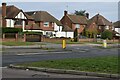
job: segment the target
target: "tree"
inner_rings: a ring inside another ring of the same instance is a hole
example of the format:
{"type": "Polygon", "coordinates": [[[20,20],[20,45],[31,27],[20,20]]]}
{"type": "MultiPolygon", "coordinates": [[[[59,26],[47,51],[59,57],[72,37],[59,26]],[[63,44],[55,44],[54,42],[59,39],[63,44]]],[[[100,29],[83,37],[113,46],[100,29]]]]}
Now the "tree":
{"type": "Polygon", "coordinates": [[[78,42],[78,34],[77,27],[74,32],[74,42],[78,42]]]}
{"type": "Polygon", "coordinates": [[[86,12],[85,14],[86,10],[81,10],[79,11],[75,10],[74,14],[82,16],[86,16],[86,12]]]}
{"type": "Polygon", "coordinates": [[[102,40],[103,39],[107,39],[111,40],[113,36],[112,32],[108,30],[105,30],[101,35],[102,40]]]}

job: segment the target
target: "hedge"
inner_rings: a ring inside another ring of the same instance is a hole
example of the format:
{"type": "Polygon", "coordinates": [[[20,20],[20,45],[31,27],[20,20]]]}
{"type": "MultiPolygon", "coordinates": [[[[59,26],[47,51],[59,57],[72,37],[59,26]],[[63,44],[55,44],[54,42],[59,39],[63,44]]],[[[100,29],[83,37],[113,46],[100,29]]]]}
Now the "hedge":
{"type": "Polygon", "coordinates": [[[6,27],[2,27],[2,33],[18,33],[22,32],[22,29],[20,28],[14,28],[6,27]]]}
{"type": "Polygon", "coordinates": [[[38,35],[42,35],[42,32],[38,32],[30,31],[31,32],[25,31],[27,32],[23,32],[23,34],[32,34],[35,35],[33,34],[38,35]]]}

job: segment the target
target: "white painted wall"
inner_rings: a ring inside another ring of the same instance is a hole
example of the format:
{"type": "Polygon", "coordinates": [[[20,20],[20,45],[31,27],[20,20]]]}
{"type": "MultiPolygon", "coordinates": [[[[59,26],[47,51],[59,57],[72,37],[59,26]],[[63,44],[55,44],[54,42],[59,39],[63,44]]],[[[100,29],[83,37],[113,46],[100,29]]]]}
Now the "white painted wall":
{"type": "Polygon", "coordinates": [[[24,12],[19,12],[17,16],[15,18],[23,19],[27,19],[23,13],[24,12]]]}
{"type": "Polygon", "coordinates": [[[54,24],[54,31],[56,31],[61,32],[62,30],[62,26],[58,26],[55,22],[54,24]]]}
{"type": "MultiPolygon", "coordinates": [[[[6,19],[6,26],[9,27],[14,27],[15,20],[10,19],[6,19]]],[[[23,13],[21,12],[19,12],[19,13],[15,18],[23,19],[27,19],[23,13]]],[[[21,22],[23,23],[22,25],[24,28],[25,24],[25,21],[21,22]]],[[[23,28],[23,30],[24,30],[24,29],[23,28]]]]}
{"type": "Polygon", "coordinates": [[[54,31],[57,31],[56,33],[54,32],[52,33],[57,35],[55,36],[58,37],[65,37],[70,38],[68,37],[73,38],[73,34],[75,33],[71,32],[66,32],[62,31],[62,26],[58,26],[55,22],[54,24],[54,31]]]}
{"type": "Polygon", "coordinates": [[[74,32],[57,32],[56,35],[56,37],[65,37],[70,38],[68,37],[73,38],[74,32]]]}
{"type": "Polygon", "coordinates": [[[15,21],[11,19],[6,19],[6,24],[7,22],[6,26],[9,27],[14,27],[14,25],[15,21]]]}
{"type": "MultiPolygon", "coordinates": [[[[115,28],[115,31],[119,33],[120,33],[120,28],[115,28]]],[[[116,34],[116,36],[120,36],[120,34],[116,34]]]]}

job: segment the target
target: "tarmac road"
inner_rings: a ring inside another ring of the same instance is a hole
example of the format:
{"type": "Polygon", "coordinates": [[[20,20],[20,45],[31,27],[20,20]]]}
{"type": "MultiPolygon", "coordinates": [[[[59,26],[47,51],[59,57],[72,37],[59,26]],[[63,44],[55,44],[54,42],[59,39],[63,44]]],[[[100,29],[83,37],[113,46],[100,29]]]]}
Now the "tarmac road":
{"type": "Polygon", "coordinates": [[[68,58],[83,58],[90,57],[103,56],[107,56],[112,55],[117,56],[118,54],[118,48],[107,49],[103,49],[89,46],[71,46],[64,50],[59,48],[59,49],[48,50],[44,50],[37,48],[15,48],[7,49],[3,50],[2,61],[3,65],[1,66],[6,66],[10,64],[22,63],[27,62],[31,62],[45,60],[63,59],[68,58]]]}

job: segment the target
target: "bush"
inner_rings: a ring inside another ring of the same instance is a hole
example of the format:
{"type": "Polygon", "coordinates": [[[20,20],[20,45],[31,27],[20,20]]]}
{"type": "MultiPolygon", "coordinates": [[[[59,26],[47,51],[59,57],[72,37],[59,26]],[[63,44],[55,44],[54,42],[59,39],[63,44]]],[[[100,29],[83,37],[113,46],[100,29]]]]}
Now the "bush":
{"type": "Polygon", "coordinates": [[[2,27],[2,33],[18,33],[22,32],[22,29],[20,28],[14,28],[6,27],[2,27]]]}
{"type": "Polygon", "coordinates": [[[108,30],[104,31],[101,35],[102,40],[103,39],[107,39],[111,40],[113,36],[112,32],[108,30]]]}
{"type": "Polygon", "coordinates": [[[74,42],[78,42],[78,34],[77,27],[74,32],[74,42]]]}

